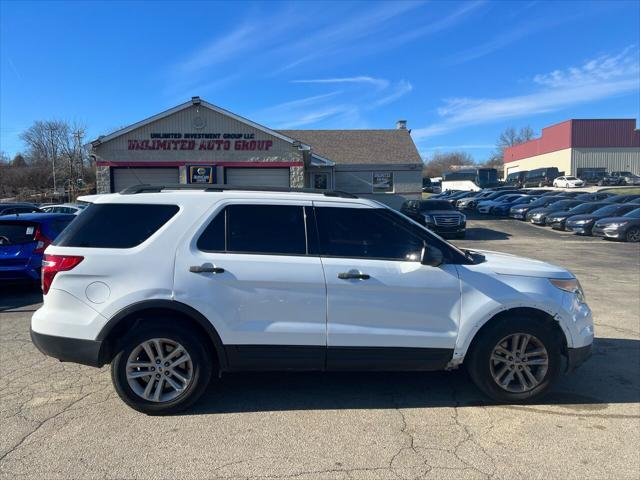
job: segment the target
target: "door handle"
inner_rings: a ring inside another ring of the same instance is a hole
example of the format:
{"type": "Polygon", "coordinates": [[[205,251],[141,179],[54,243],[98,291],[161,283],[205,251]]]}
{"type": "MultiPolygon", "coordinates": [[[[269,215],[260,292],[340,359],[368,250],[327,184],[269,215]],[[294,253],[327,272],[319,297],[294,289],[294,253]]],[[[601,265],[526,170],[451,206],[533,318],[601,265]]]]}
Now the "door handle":
{"type": "Polygon", "coordinates": [[[225,272],[224,268],[217,267],[213,265],[209,264],[204,264],[200,266],[190,266],[189,271],[193,273],[212,273],[216,274],[223,273],[225,272]]]}
{"type": "Polygon", "coordinates": [[[359,271],[351,270],[353,271],[339,273],[338,278],[343,280],[352,279],[366,280],[370,279],[370,275],[368,274],[357,272],[359,271]]]}

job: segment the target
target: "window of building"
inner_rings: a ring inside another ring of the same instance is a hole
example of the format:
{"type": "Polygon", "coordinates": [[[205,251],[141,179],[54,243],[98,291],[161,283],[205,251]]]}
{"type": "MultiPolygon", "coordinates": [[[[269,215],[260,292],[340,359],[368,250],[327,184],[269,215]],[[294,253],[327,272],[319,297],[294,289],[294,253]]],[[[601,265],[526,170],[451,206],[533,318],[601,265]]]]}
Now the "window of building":
{"type": "Polygon", "coordinates": [[[373,193],[394,193],[394,183],[393,172],[372,172],[372,189],[373,193]]]}

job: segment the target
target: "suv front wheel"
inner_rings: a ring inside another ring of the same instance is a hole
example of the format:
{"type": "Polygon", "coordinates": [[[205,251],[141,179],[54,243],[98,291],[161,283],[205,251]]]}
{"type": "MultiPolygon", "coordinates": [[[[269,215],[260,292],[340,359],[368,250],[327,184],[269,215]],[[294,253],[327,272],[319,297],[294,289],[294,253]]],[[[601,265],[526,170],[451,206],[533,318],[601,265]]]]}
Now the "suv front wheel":
{"type": "Polygon", "coordinates": [[[465,362],[471,378],[484,393],[498,402],[511,403],[532,401],[541,397],[548,392],[561,371],[561,343],[552,330],[533,319],[510,317],[490,325],[480,335],[465,362]]]}
{"type": "Polygon", "coordinates": [[[161,323],[153,326],[148,325],[140,327],[130,334],[111,363],[112,380],[118,394],[125,403],[143,413],[158,415],[176,413],[189,407],[205,392],[211,376],[211,362],[203,345],[192,332],[161,323]]]}

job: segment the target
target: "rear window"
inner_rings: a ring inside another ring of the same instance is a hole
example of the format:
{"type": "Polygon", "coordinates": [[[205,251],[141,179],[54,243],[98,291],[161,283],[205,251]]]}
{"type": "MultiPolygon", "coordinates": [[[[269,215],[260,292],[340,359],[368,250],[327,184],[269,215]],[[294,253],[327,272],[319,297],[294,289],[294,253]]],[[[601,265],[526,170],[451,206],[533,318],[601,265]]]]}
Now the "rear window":
{"type": "Polygon", "coordinates": [[[55,241],[53,245],[73,247],[104,248],[132,248],[144,242],[178,212],[179,207],[175,205],[135,204],[92,204],[83,211],[62,233],[55,241]]]}
{"type": "Polygon", "coordinates": [[[34,238],[37,227],[35,224],[23,222],[10,222],[0,221],[0,246],[12,245],[28,243],[34,241],[34,238]]]}

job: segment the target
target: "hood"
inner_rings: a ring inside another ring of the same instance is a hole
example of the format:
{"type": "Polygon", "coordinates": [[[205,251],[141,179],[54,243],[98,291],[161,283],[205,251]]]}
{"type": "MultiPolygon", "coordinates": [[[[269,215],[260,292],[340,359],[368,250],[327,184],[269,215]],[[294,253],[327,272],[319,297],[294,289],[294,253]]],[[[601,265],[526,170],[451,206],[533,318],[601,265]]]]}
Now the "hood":
{"type": "Polygon", "coordinates": [[[552,218],[566,218],[573,215],[571,213],[567,211],[556,211],[554,212],[550,212],[550,213],[548,216],[552,218]]]}
{"type": "Polygon", "coordinates": [[[599,218],[603,218],[592,214],[582,214],[578,215],[574,215],[568,218],[568,222],[573,222],[579,220],[585,220],[594,221],[598,219],[599,218]]]}
{"type": "Polygon", "coordinates": [[[479,270],[497,274],[545,278],[574,278],[574,275],[565,268],[541,261],[509,254],[498,252],[479,250],[473,250],[485,256],[486,261],[475,266],[479,270]]]}
{"type": "Polygon", "coordinates": [[[597,220],[597,224],[600,225],[604,225],[614,223],[626,222],[630,222],[634,221],[640,223],[640,219],[628,217],[620,216],[618,217],[608,217],[597,220]]]}
{"type": "Polygon", "coordinates": [[[461,216],[462,214],[455,210],[422,210],[419,212],[423,215],[456,215],[461,216]]]}

